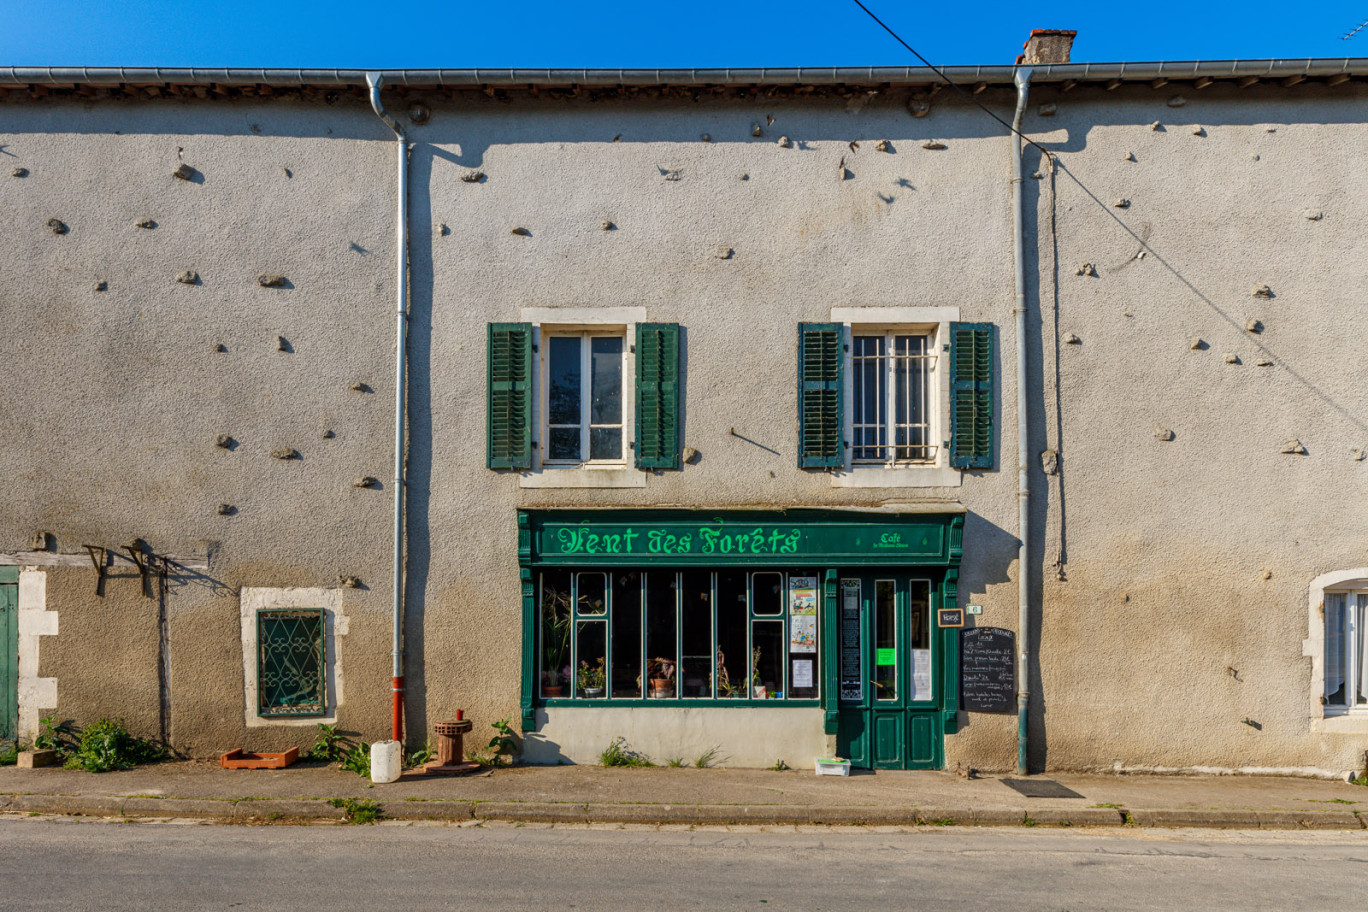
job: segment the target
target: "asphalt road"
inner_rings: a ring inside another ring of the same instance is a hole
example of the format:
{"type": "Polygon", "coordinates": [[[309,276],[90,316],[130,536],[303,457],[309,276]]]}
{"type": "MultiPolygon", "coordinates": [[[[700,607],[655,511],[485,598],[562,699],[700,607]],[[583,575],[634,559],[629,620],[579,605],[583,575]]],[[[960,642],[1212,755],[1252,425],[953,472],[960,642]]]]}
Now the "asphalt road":
{"type": "Polygon", "coordinates": [[[1368,893],[1368,833],[1328,833],[927,828],[903,833],[853,827],[770,833],[754,827],[675,831],[495,825],[480,828],[426,825],[230,826],[25,819],[0,817],[0,910],[46,910],[392,910],[693,910],[1093,910],[1170,909],[1307,910],[1361,908],[1368,893]]]}

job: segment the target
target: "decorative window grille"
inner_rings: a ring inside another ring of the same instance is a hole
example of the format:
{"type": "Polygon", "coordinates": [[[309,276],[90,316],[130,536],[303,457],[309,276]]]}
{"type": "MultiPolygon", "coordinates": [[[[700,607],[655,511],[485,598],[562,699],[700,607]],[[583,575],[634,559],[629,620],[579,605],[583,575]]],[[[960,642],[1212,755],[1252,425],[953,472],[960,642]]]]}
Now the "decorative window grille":
{"type": "Polygon", "coordinates": [[[887,334],[853,336],[852,363],[853,382],[852,463],[895,465],[935,462],[938,448],[932,438],[930,376],[936,357],[931,351],[929,335],[887,334]]]}
{"type": "Polygon", "coordinates": [[[258,715],[275,717],[321,716],[326,714],[325,671],[325,612],[321,609],[271,609],[258,611],[258,715]]]}

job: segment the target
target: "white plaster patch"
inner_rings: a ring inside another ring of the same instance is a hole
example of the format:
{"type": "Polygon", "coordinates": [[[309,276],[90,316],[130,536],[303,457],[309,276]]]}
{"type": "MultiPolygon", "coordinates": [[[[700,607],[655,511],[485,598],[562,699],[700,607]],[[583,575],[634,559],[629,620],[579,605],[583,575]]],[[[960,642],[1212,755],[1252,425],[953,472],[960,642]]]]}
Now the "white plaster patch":
{"type": "Polygon", "coordinates": [[[314,588],[263,588],[242,588],[240,599],[241,638],[243,649],[245,723],[248,728],[284,726],[309,727],[319,724],[336,724],[338,708],[344,703],[342,667],[340,661],[340,638],[348,634],[349,620],[343,610],[342,589],[314,588]],[[325,617],[326,715],[300,718],[263,717],[258,715],[257,663],[258,658],[257,615],[258,610],[275,608],[298,609],[322,609],[325,617]]]}
{"type": "Polygon", "coordinates": [[[31,740],[39,734],[40,722],[45,710],[54,710],[57,705],[57,679],[39,677],[40,637],[58,635],[58,613],[46,611],[46,572],[35,567],[26,567],[20,570],[18,589],[18,733],[21,739],[31,740]]]}

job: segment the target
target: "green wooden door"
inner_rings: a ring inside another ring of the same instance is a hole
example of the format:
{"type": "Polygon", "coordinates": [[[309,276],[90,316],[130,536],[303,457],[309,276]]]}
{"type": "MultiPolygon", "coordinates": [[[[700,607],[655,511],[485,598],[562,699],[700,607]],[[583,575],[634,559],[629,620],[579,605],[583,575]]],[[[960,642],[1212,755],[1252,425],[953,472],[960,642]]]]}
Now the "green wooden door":
{"type": "Polygon", "coordinates": [[[0,739],[13,739],[17,738],[18,718],[18,633],[17,588],[18,570],[13,567],[0,567],[0,739]]]}
{"type": "Polygon", "coordinates": [[[838,751],[857,767],[879,769],[934,769],[943,766],[943,736],[939,679],[941,637],[934,636],[933,599],[939,588],[937,580],[905,573],[877,573],[843,574],[839,584],[838,622],[842,639],[838,751]],[[860,682],[854,680],[855,657],[850,652],[858,628],[860,682]]]}

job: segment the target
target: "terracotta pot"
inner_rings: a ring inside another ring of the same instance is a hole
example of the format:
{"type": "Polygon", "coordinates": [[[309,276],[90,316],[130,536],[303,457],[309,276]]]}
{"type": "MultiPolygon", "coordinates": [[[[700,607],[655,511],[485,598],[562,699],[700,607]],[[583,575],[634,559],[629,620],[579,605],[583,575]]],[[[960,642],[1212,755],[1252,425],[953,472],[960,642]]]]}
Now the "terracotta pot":
{"type": "Polygon", "coordinates": [[[671,687],[669,679],[659,678],[657,679],[650,679],[651,691],[651,696],[657,698],[662,698],[670,696],[671,687]]]}
{"type": "Polygon", "coordinates": [[[543,696],[549,698],[561,697],[563,694],[563,685],[544,685],[542,689],[543,696]]]}

